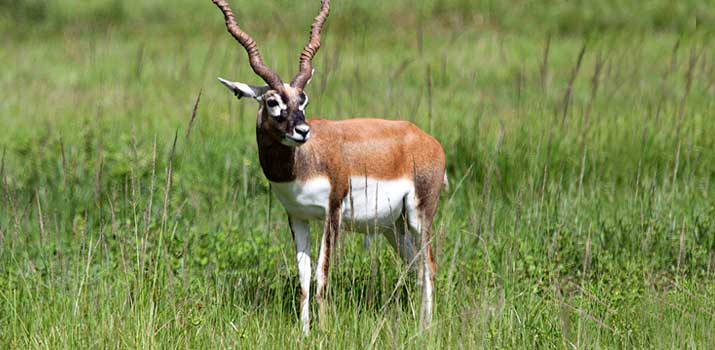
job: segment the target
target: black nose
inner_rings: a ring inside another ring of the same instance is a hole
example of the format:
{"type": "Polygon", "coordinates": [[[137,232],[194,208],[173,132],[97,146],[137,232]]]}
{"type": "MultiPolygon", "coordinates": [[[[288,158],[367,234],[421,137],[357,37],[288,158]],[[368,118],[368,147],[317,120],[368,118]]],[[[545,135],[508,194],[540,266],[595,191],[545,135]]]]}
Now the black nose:
{"type": "Polygon", "coordinates": [[[295,127],[295,131],[299,134],[304,137],[306,137],[310,131],[310,127],[306,124],[301,124],[295,127]]]}

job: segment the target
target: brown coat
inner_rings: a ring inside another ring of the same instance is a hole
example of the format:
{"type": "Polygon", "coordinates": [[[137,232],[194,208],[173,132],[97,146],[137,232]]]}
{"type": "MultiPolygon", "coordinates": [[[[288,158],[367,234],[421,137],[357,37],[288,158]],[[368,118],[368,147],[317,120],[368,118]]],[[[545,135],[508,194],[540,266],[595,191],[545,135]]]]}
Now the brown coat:
{"type": "Polygon", "coordinates": [[[348,193],[350,176],[363,176],[376,179],[409,179],[414,181],[421,209],[434,211],[445,174],[445,155],[439,142],[409,122],[377,119],[353,119],[338,121],[311,119],[306,122],[310,125],[311,139],[300,147],[291,147],[283,145],[266,131],[260,122],[257,129],[260,162],[265,176],[272,182],[304,181],[317,176],[325,176],[331,179],[331,200],[342,200],[348,193]]]}

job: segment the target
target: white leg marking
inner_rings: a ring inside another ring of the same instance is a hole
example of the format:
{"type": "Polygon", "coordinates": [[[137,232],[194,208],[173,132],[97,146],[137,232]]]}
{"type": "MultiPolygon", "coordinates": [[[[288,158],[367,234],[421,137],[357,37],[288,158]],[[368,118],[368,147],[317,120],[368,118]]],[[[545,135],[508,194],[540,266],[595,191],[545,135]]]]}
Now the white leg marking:
{"type": "Polygon", "coordinates": [[[291,227],[294,235],[301,292],[300,307],[300,314],[302,325],[302,330],[304,335],[308,334],[310,326],[309,303],[311,276],[310,240],[309,222],[296,219],[290,219],[291,227]]]}
{"type": "MultiPolygon", "coordinates": [[[[418,201],[414,190],[411,190],[406,196],[404,200],[405,204],[405,213],[407,224],[407,230],[404,235],[405,242],[403,244],[411,250],[411,254],[409,254],[409,258],[406,262],[412,270],[418,268],[421,273],[421,266],[418,261],[414,261],[425,253],[422,249],[418,254],[414,241],[421,242],[421,232],[422,226],[418,206],[418,201]]],[[[424,248],[421,245],[420,248],[424,248]]]]}
{"type": "Polygon", "coordinates": [[[322,325],[325,314],[324,303],[328,279],[328,272],[330,264],[331,256],[337,243],[338,236],[341,223],[341,207],[339,206],[332,211],[328,208],[323,227],[323,234],[321,242],[320,252],[316,269],[317,287],[316,298],[318,302],[319,312],[319,320],[322,325]]]}
{"type": "Polygon", "coordinates": [[[429,263],[427,257],[427,253],[424,253],[422,261],[425,262],[421,269],[424,271],[423,280],[422,296],[421,311],[421,325],[424,330],[431,324],[432,317],[433,299],[433,280],[432,271],[429,263]]]}
{"type": "MultiPolygon", "coordinates": [[[[325,273],[325,266],[328,262],[328,254],[327,250],[329,230],[325,227],[324,228],[323,237],[322,235],[320,250],[317,264],[316,268],[317,290],[317,294],[318,302],[322,303],[323,294],[323,290],[327,282],[327,276],[325,273]]],[[[323,226],[326,226],[328,225],[327,219],[323,226]]]]}
{"type": "MultiPolygon", "coordinates": [[[[412,237],[417,238],[420,245],[419,254],[413,260],[418,258],[421,261],[413,261],[413,264],[419,268],[418,281],[422,288],[422,298],[420,312],[420,324],[423,329],[429,327],[432,319],[434,297],[432,261],[431,245],[429,232],[430,228],[423,225],[423,218],[418,209],[418,200],[414,191],[411,191],[405,198],[405,210],[408,227],[412,237]]],[[[428,226],[431,220],[426,220],[428,226]]]]}
{"type": "Polygon", "coordinates": [[[422,264],[421,268],[423,275],[421,313],[421,328],[426,329],[431,325],[434,301],[434,290],[433,286],[434,280],[434,265],[430,239],[430,228],[428,223],[427,226],[421,226],[421,257],[422,264]]]}

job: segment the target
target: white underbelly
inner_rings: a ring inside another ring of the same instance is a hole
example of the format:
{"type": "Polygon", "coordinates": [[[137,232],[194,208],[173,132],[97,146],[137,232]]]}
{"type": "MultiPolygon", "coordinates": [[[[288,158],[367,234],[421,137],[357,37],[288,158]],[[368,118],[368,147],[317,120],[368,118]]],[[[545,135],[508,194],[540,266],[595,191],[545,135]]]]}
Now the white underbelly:
{"type": "MultiPolygon", "coordinates": [[[[343,199],[341,208],[343,223],[348,229],[365,232],[375,232],[375,228],[384,227],[392,227],[403,211],[405,197],[414,195],[414,185],[412,181],[407,179],[388,180],[367,178],[358,176],[350,178],[350,190],[347,197],[343,199]]],[[[272,190],[291,217],[304,220],[312,220],[323,219],[326,215],[331,188],[329,180],[324,177],[318,177],[305,181],[296,181],[288,183],[272,183],[272,190]]]]}
{"type": "Polygon", "coordinates": [[[414,186],[412,181],[406,179],[392,180],[379,180],[362,177],[351,177],[351,190],[342,203],[342,211],[343,221],[348,229],[363,232],[373,232],[382,228],[392,228],[402,213],[406,196],[414,194],[414,186]]]}

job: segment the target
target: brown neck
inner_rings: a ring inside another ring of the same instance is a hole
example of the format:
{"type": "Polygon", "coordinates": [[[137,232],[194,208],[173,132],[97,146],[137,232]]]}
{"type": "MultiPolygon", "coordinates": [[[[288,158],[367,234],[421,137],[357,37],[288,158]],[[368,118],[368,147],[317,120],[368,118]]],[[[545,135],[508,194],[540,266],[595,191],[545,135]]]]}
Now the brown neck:
{"type": "Polygon", "coordinates": [[[260,164],[264,174],[269,181],[274,182],[290,182],[296,180],[296,148],[283,145],[278,141],[268,132],[259,126],[256,130],[259,158],[260,164]]]}
{"type": "Polygon", "coordinates": [[[256,138],[258,147],[259,161],[264,174],[269,181],[274,182],[291,182],[297,179],[299,170],[298,163],[298,155],[297,148],[284,145],[279,141],[279,137],[275,135],[275,131],[271,129],[268,123],[269,117],[264,108],[259,108],[256,127],[256,138]]]}

